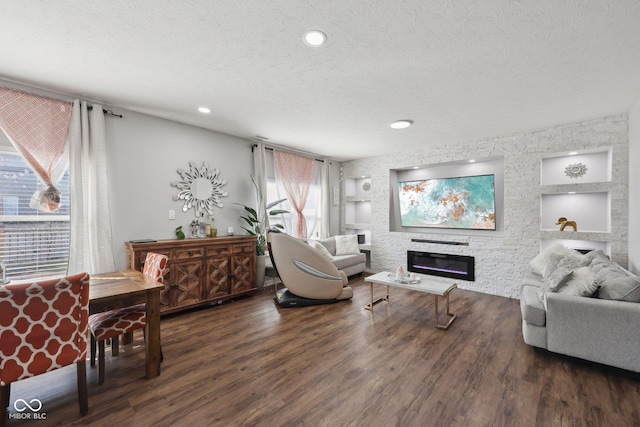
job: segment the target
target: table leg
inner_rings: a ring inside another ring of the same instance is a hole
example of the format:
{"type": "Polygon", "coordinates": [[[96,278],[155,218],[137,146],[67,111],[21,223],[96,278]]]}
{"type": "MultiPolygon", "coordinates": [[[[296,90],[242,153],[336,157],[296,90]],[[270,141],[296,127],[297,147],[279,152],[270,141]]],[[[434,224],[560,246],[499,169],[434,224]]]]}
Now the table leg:
{"type": "Polygon", "coordinates": [[[371,301],[369,304],[365,305],[364,309],[368,310],[373,312],[373,306],[379,303],[384,301],[388,302],[389,300],[389,287],[387,284],[386,295],[385,297],[380,297],[374,300],[373,287],[373,282],[370,282],[370,293],[371,301]]]}
{"type": "Polygon", "coordinates": [[[456,318],[456,315],[450,312],[450,305],[449,296],[450,292],[447,292],[445,296],[446,298],[446,315],[450,318],[446,324],[440,324],[439,321],[438,297],[438,295],[434,295],[435,303],[435,319],[436,327],[440,329],[448,329],[453,322],[456,318]]]}
{"type": "Polygon", "coordinates": [[[146,313],[146,341],[145,345],[146,355],[146,378],[152,378],[160,375],[161,350],[160,323],[160,292],[155,290],[147,294],[146,313]]]}

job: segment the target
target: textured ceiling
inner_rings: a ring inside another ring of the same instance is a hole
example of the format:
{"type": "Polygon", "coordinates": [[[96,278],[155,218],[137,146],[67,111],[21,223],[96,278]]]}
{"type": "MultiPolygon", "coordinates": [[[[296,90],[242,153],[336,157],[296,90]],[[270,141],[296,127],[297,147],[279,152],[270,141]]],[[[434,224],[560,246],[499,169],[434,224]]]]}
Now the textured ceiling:
{"type": "Polygon", "coordinates": [[[466,1],[442,0],[323,1],[259,0],[218,1],[194,0],[67,0],[63,1],[3,0],[0,4],[0,78],[73,95],[246,138],[263,135],[273,143],[338,159],[349,159],[405,150],[420,146],[472,140],[614,114],[627,113],[640,97],[640,2],[636,0],[490,0],[466,1]],[[325,46],[310,49],[301,41],[304,31],[317,28],[329,35],[325,46]],[[411,128],[399,131],[388,128],[390,121],[404,118],[415,120],[411,128]],[[212,109],[210,116],[198,113],[196,109],[204,104],[212,109]]]}

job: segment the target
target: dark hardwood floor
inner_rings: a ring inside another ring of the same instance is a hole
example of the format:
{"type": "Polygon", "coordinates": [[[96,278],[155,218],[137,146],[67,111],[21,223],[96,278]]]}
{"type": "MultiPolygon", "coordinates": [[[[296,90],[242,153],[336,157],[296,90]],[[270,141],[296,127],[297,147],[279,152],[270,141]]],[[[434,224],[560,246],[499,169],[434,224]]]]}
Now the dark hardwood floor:
{"type": "Polygon", "coordinates": [[[151,380],[144,379],[144,349],[141,335],[137,335],[134,344],[123,348],[118,357],[107,356],[105,385],[97,386],[97,370],[88,368],[90,411],[84,418],[79,414],[75,381],[75,367],[67,367],[46,375],[13,384],[11,400],[40,398],[46,420],[9,420],[8,426],[90,425],[145,426],[299,426],[640,426],[640,375],[532,349],[522,341],[519,301],[462,290],[452,291],[451,310],[459,316],[447,332],[434,328],[434,296],[392,288],[390,304],[377,304],[373,314],[363,309],[369,298],[369,287],[361,277],[352,280],[354,300],[335,304],[282,310],[274,303],[271,291],[215,306],[167,317],[162,319],[162,341],[164,356],[161,376],[151,380]]]}

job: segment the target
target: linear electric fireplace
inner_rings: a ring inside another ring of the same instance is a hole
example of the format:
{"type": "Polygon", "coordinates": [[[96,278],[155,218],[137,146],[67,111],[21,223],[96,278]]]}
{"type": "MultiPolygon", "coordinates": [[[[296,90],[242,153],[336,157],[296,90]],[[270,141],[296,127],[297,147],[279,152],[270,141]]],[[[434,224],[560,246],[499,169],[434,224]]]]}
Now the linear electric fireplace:
{"type": "Polygon", "coordinates": [[[407,251],[407,259],[408,271],[418,273],[471,281],[475,281],[475,264],[474,257],[458,255],[412,251],[407,251]]]}

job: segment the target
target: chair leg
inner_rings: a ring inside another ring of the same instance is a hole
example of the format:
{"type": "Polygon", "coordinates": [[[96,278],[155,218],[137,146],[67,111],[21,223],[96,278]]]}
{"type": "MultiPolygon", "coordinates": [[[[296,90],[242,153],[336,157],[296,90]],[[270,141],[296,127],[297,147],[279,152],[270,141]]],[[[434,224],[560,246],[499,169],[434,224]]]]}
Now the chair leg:
{"type": "Polygon", "coordinates": [[[119,336],[114,336],[116,337],[111,338],[111,352],[112,356],[118,356],[119,354],[119,336]]]}
{"type": "Polygon", "coordinates": [[[105,340],[98,341],[98,375],[99,377],[98,384],[101,385],[104,383],[105,367],[105,340]]]}
{"type": "Polygon", "coordinates": [[[90,363],[91,367],[95,367],[96,346],[96,342],[95,338],[92,333],[91,335],[90,348],[90,363]]]}
{"type": "Polygon", "coordinates": [[[86,360],[82,360],[77,362],[77,376],[78,398],[79,403],[80,411],[83,416],[88,413],[88,389],[87,385],[86,364],[86,360]]]}
{"type": "Polygon", "coordinates": [[[6,423],[7,417],[8,416],[7,411],[10,401],[10,391],[11,385],[10,383],[0,387],[0,427],[4,427],[6,423]]]}
{"type": "Polygon", "coordinates": [[[123,337],[122,344],[125,345],[131,344],[133,341],[133,332],[127,332],[123,334],[123,337]]]}

